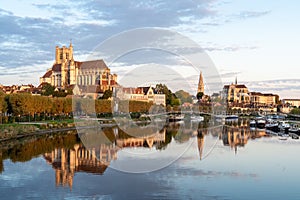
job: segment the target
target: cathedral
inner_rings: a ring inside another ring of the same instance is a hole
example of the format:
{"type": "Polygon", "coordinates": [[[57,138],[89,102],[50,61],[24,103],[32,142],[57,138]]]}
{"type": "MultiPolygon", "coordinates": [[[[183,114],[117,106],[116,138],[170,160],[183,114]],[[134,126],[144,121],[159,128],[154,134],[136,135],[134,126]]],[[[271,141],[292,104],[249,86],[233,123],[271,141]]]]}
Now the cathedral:
{"type": "Polygon", "coordinates": [[[48,83],[55,87],[59,89],[65,89],[76,85],[80,88],[87,88],[91,86],[97,86],[97,92],[103,92],[107,90],[112,90],[113,87],[117,85],[117,74],[111,74],[110,70],[102,59],[98,60],[86,61],[81,62],[79,61],[75,61],[73,57],[73,47],[71,42],[69,47],[64,46],[60,48],[56,45],[55,57],[55,61],[52,68],[48,69],[46,73],[40,79],[40,84],[48,83]]]}

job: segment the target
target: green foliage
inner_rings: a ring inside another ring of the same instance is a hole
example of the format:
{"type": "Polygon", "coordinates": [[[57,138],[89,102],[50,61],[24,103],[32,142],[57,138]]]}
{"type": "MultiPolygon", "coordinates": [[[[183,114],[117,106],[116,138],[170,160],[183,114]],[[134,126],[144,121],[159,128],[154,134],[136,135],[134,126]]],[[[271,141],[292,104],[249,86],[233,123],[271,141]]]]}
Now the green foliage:
{"type": "Polygon", "coordinates": [[[172,93],[172,91],[168,89],[168,87],[164,84],[157,84],[155,88],[158,93],[160,93],[165,94],[166,98],[166,103],[167,107],[168,105],[172,106],[176,105],[180,105],[180,102],[174,93],[172,93]]]}
{"type": "Polygon", "coordinates": [[[199,101],[200,98],[201,100],[204,94],[203,92],[198,92],[196,96],[199,101]]]}
{"type": "Polygon", "coordinates": [[[48,83],[46,83],[42,88],[42,95],[45,96],[49,96],[54,94],[55,87],[48,83]]]}
{"type": "Polygon", "coordinates": [[[3,151],[3,159],[5,159],[9,158],[14,162],[25,162],[32,159],[33,158],[45,153],[50,152],[56,149],[57,148],[65,148],[69,149],[74,147],[74,145],[79,143],[81,141],[80,140],[77,135],[69,134],[68,135],[62,136],[47,137],[41,138],[27,143],[16,145],[12,148],[7,151],[3,151]]]}
{"type": "Polygon", "coordinates": [[[0,113],[5,113],[7,110],[7,104],[5,100],[5,94],[4,93],[0,91],[0,113]]]}
{"type": "Polygon", "coordinates": [[[179,99],[181,104],[186,103],[192,103],[193,101],[191,95],[187,92],[183,90],[178,90],[180,91],[175,92],[176,97],[179,99]]]}
{"type": "Polygon", "coordinates": [[[300,115],[300,108],[293,108],[290,112],[290,114],[300,115]]]}
{"type": "Polygon", "coordinates": [[[111,90],[106,90],[101,98],[102,99],[108,99],[112,97],[112,95],[113,91],[111,90]]]}

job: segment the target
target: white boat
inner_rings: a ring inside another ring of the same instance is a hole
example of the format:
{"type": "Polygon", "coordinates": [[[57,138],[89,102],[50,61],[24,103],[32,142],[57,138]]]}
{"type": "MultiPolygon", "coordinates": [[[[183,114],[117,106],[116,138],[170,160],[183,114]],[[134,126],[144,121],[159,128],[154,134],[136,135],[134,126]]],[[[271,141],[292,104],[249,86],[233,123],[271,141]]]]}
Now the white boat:
{"type": "Polygon", "coordinates": [[[266,120],[262,117],[256,117],[256,124],[258,128],[265,128],[266,122],[266,120]]]}
{"type": "Polygon", "coordinates": [[[204,121],[204,117],[202,116],[191,116],[191,121],[198,121],[196,122],[204,121]]]}
{"type": "Polygon", "coordinates": [[[290,124],[284,121],[280,121],[282,122],[279,122],[278,129],[279,127],[280,131],[284,132],[288,132],[288,131],[290,128],[290,124]]]}
{"type": "Polygon", "coordinates": [[[289,128],[288,132],[291,133],[293,133],[299,135],[300,133],[300,129],[298,124],[294,124],[289,128]]]}
{"type": "Polygon", "coordinates": [[[255,120],[251,120],[249,123],[249,125],[251,128],[255,128],[256,126],[256,121],[255,120]]]}
{"type": "Polygon", "coordinates": [[[269,130],[276,131],[278,131],[278,123],[276,121],[272,120],[269,119],[269,121],[268,119],[265,125],[265,128],[269,130]]]}
{"type": "Polygon", "coordinates": [[[289,136],[288,134],[283,134],[279,136],[278,139],[281,140],[287,140],[289,136]]]}

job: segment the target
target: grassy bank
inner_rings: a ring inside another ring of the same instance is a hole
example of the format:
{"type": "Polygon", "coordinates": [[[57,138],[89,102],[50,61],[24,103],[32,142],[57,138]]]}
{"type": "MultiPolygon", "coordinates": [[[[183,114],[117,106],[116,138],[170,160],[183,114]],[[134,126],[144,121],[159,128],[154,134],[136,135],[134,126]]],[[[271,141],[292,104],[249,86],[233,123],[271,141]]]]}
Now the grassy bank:
{"type": "Polygon", "coordinates": [[[36,132],[41,132],[44,130],[51,130],[65,128],[70,128],[75,126],[73,120],[64,120],[62,121],[52,121],[34,122],[18,123],[4,124],[0,124],[0,140],[2,139],[6,139],[15,138],[19,136],[23,136],[30,135],[36,132]]]}

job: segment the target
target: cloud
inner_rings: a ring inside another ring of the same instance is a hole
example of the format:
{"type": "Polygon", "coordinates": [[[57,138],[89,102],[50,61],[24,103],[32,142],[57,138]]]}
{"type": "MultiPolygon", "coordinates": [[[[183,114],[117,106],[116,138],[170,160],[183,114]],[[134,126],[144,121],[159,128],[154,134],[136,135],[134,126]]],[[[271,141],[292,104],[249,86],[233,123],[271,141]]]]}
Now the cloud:
{"type": "Polygon", "coordinates": [[[277,79],[279,80],[275,80],[257,81],[245,82],[245,84],[249,89],[251,91],[278,94],[282,100],[282,98],[300,98],[300,79],[277,79]]]}
{"type": "MultiPolygon", "coordinates": [[[[23,66],[31,66],[42,65],[54,60],[54,50],[56,45],[66,45],[72,39],[75,52],[74,53],[75,60],[81,55],[90,53],[97,45],[113,35],[132,28],[151,27],[161,27],[179,30],[186,29],[190,31],[199,32],[205,31],[205,27],[212,26],[216,26],[225,23],[214,19],[220,17],[214,8],[223,1],[215,0],[200,0],[174,1],[170,0],[162,1],[158,0],[146,1],[123,1],[119,0],[111,1],[102,0],[92,1],[66,1],[62,2],[37,4],[29,4],[34,8],[45,13],[39,17],[28,16],[17,16],[11,11],[0,9],[0,67],[8,69],[15,68],[19,68],[23,66]]],[[[257,47],[237,46],[229,47],[208,46],[205,50],[212,51],[237,51],[243,49],[252,49],[257,47]]],[[[264,14],[257,12],[243,12],[244,17],[262,16],[264,14]]],[[[238,16],[242,16],[241,12],[238,16]]]]}
{"type": "Polygon", "coordinates": [[[270,11],[242,11],[244,12],[240,12],[238,15],[234,15],[238,18],[242,19],[255,18],[263,16],[268,14],[272,12],[270,11]]]}
{"type": "Polygon", "coordinates": [[[223,47],[215,45],[216,46],[211,46],[203,47],[204,50],[209,51],[226,51],[233,52],[243,50],[254,50],[259,48],[256,46],[245,46],[237,45],[227,46],[223,46],[223,47]]]}

